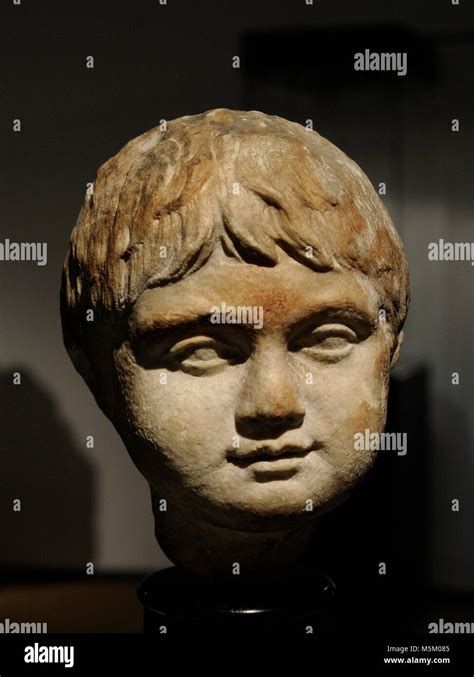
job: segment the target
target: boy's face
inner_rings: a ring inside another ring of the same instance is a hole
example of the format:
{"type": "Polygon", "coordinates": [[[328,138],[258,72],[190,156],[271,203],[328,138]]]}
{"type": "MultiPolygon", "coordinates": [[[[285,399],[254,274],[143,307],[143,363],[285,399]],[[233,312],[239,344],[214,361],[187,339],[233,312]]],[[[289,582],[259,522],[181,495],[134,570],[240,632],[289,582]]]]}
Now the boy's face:
{"type": "Polygon", "coordinates": [[[173,284],[145,291],[135,304],[129,321],[130,336],[114,354],[122,409],[129,427],[121,430],[132,457],[159,498],[164,498],[215,524],[243,530],[268,530],[283,527],[299,516],[304,519],[328,509],[341,500],[372,463],[374,452],[354,450],[354,434],[365,430],[380,431],[384,426],[392,335],[387,322],[378,319],[379,304],[374,286],[365,276],[353,271],[315,272],[284,254],[276,267],[266,267],[237,262],[218,250],[199,271],[173,284]],[[248,320],[240,324],[212,323],[217,306],[228,317],[248,320]],[[241,318],[242,307],[253,309],[247,318],[241,318]]]}

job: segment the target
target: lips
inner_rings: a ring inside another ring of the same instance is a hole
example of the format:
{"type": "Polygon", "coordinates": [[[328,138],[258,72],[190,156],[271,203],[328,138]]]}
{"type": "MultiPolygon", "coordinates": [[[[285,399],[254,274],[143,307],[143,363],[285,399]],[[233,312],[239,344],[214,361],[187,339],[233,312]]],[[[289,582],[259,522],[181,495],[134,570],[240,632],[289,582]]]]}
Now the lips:
{"type": "Polygon", "coordinates": [[[229,456],[229,460],[235,464],[243,467],[254,463],[263,462],[276,463],[285,459],[296,459],[304,457],[314,450],[321,448],[322,444],[316,443],[308,446],[292,445],[284,445],[280,447],[269,445],[263,445],[249,451],[238,449],[233,449],[229,456]]]}

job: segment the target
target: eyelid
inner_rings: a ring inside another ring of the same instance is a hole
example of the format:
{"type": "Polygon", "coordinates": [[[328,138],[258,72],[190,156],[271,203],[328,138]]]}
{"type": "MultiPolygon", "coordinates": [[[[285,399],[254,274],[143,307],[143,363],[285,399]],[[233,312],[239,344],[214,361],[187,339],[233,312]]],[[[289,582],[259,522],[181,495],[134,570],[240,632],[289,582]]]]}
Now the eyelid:
{"type": "Polygon", "coordinates": [[[331,322],[326,322],[317,325],[308,330],[307,328],[301,332],[289,342],[289,349],[301,349],[303,343],[316,339],[320,336],[322,339],[326,335],[338,336],[347,340],[351,343],[356,343],[361,339],[356,329],[344,323],[331,322]]]}
{"type": "Polygon", "coordinates": [[[227,330],[224,334],[220,328],[207,327],[196,327],[189,329],[181,328],[174,330],[157,331],[157,330],[145,332],[136,336],[135,343],[137,347],[142,346],[147,350],[151,350],[156,354],[160,354],[164,356],[176,355],[180,351],[191,348],[207,345],[221,346],[248,356],[251,350],[251,343],[248,338],[240,332],[235,331],[231,333],[227,330]]]}
{"type": "Polygon", "coordinates": [[[355,338],[357,335],[356,331],[351,327],[345,324],[341,323],[328,323],[314,327],[310,334],[325,333],[347,333],[353,335],[355,338]]]}
{"type": "MultiPolygon", "coordinates": [[[[211,367],[240,364],[250,357],[252,346],[245,336],[242,336],[236,332],[218,332],[213,329],[209,331],[207,327],[195,329],[192,334],[183,335],[184,330],[164,332],[150,331],[137,336],[131,344],[136,359],[138,363],[149,368],[166,368],[173,370],[181,369],[189,373],[193,373],[194,368],[191,363],[195,360],[193,353],[200,350],[213,351],[217,354],[206,357],[208,371],[211,371],[211,367]]],[[[197,375],[202,372],[202,368],[195,370],[197,375]]]]}
{"type": "Polygon", "coordinates": [[[362,340],[366,338],[376,330],[378,322],[378,317],[355,308],[348,308],[343,310],[339,309],[329,309],[321,311],[292,327],[289,333],[289,342],[323,326],[336,326],[346,327],[351,330],[362,340]]]}
{"type": "Polygon", "coordinates": [[[172,357],[177,355],[191,348],[196,348],[210,347],[219,343],[219,341],[212,337],[208,336],[192,336],[179,340],[168,349],[168,355],[172,357]]]}
{"type": "Polygon", "coordinates": [[[179,363],[179,369],[184,372],[195,376],[199,376],[207,373],[211,374],[224,368],[227,364],[232,363],[232,355],[227,352],[232,350],[229,346],[211,337],[205,336],[195,336],[186,338],[174,344],[168,352],[165,359],[172,362],[179,363]],[[211,352],[210,356],[200,359],[198,355],[200,350],[207,350],[211,352]]]}
{"type": "MultiPolygon", "coordinates": [[[[321,345],[326,339],[330,340],[331,338],[344,340],[349,344],[356,344],[360,340],[358,335],[351,327],[340,325],[325,325],[317,328],[308,336],[320,340],[321,345]]],[[[318,344],[318,341],[315,342],[315,348],[318,344]]]]}

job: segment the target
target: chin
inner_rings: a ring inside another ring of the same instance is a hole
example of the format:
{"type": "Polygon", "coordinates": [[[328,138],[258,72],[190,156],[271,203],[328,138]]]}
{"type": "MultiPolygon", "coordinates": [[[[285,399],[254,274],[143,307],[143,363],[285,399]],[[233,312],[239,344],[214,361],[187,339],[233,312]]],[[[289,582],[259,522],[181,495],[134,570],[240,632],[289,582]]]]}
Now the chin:
{"type": "Polygon", "coordinates": [[[250,491],[241,491],[237,496],[230,493],[218,501],[206,501],[206,505],[202,514],[203,518],[217,526],[238,531],[269,532],[289,529],[308,524],[323,511],[330,499],[317,502],[313,501],[312,510],[305,509],[314,493],[308,493],[307,487],[302,487],[300,483],[287,480],[284,482],[270,482],[263,484],[259,484],[250,491]]]}

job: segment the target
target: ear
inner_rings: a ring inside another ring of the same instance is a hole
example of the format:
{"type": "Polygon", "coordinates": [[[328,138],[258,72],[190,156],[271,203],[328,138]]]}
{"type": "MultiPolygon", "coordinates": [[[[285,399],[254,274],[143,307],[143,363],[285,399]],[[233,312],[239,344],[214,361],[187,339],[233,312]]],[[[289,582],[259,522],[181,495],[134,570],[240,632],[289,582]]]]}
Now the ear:
{"type": "Polygon", "coordinates": [[[391,359],[391,370],[395,367],[398,362],[401,347],[403,343],[404,337],[404,333],[402,329],[398,335],[396,341],[396,346],[391,359]]]}

